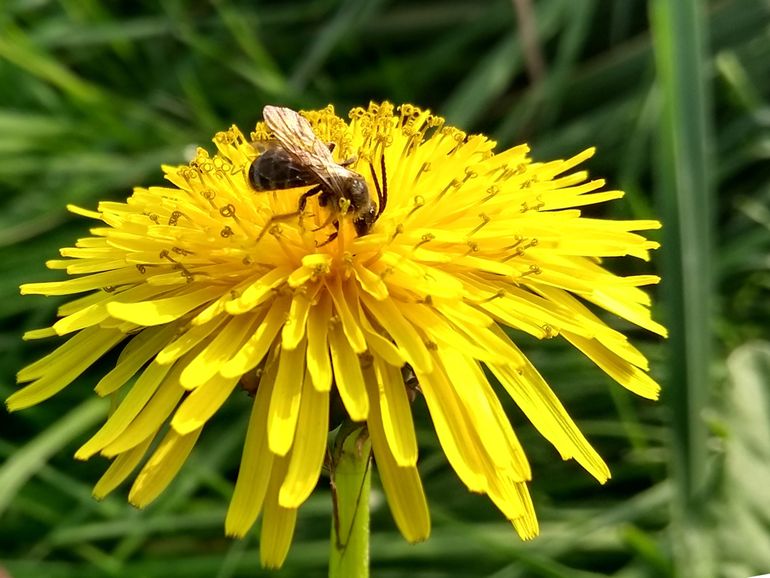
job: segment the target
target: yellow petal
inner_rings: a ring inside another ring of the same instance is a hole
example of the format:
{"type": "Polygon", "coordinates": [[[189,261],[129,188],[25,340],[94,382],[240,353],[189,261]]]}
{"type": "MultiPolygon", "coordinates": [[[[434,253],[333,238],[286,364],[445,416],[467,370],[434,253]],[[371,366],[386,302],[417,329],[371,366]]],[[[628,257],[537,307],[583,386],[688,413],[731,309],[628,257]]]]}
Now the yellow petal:
{"type": "Polygon", "coordinates": [[[372,403],[372,409],[367,423],[372,442],[372,447],[381,481],[396,524],[406,540],[412,543],[422,541],[428,538],[431,526],[429,512],[420,477],[415,464],[401,467],[396,461],[383,428],[379,404],[378,386],[372,372],[368,371],[367,383],[372,403]]]}
{"type": "Polygon", "coordinates": [[[308,336],[307,355],[307,366],[315,388],[319,391],[330,391],[332,383],[333,376],[328,346],[328,330],[331,314],[331,298],[324,293],[317,304],[312,307],[309,314],[307,332],[308,336]]]}
{"type": "Polygon", "coordinates": [[[317,290],[320,286],[316,286],[315,291],[308,294],[298,290],[293,296],[288,315],[282,330],[282,347],[285,349],[293,349],[297,347],[305,335],[308,316],[317,290]]]}
{"type": "Polygon", "coordinates": [[[648,374],[619,356],[612,350],[595,340],[589,340],[565,332],[564,337],[616,381],[629,390],[643,397],[656,400],[659,396],[660,387],[648,374]]]}
{"type": "Polygon", "coordinates": [[[316,389],[308,372],[306,371],[303,386],[301,403],[297,425],[297,433],[289,459],[288,469],[280,490],[278,504],[284,508],[297,508],[310,496],[318,481],[327,447],[329,392],[321,392],[316,389]]]}
{"type": "Polygon", "coordinates": [[[228,536],[242,537],[247,533],[256,520],[262,508],[273,464],[274,456],[268,449],[267,436],[267,422],[270,400],[278,369],[277,360],[269,362],[259,383],[253,404],[236,484],[228,509],[225,524],[225,531],[228,536]]]}
{"type": "Polygon", "coordinates": [[[217,375],[198,387],[186,397],[172,419],[171,426],[180,434],[185,435],[202,427],[205,423],[221,406],[226,400],[239,381],[239,377],[229,378],[217,375]]]}
{"type": "Polygon", "coordinates": [[[18,377],[20,381],[24,381],[26,377],[41,375],[37,380],[9,396],[5,403],[10,411],[14,411],[34,405],[54,395],[71,383],[84,371],[125,337],[120,331],[96,328],[92,331],[84,330],[81,334],[86,333],[79,339],[80,334],[74,337],[66,344],[44,359],[50,360],[48,365],[43,370],[38,361],[19,372],[18,377]],[[76,351],[72,346],[66,347],[70,342],[75,341],[79,347],[76,351]]]}
{"type": "Polygon", "coordinates": [[[221,367],[220,372],[224,377],[237,377],[256,367],[260,363],[267,353],[286,318],[290,304],[290,298],[277,298],[254,333],[233,357],[221,367]]]}
{"type": "Polygon", "coordinates": [[[335,311],[342,324],[342,328],[349,343],[355,353],[360,354],[365,352],[367,348],[365,339],[360,324],[352,312],[358,310],[356,293],[353,286],[348,284],[346,295],[343,291],[339,276],[335,276],[331,282],[327,282],[327,287],[334,303],[335,311]]]}
{"type": "Polygon", "coordinates": [[[279,568],[284,562],[292,540],[296,522],[297,508],[285,508],[280,505],[278,499],[279,492],[286,470],[286,459],[276,460],[272,471],[269,486],[265,497],[262,530],[260,534],[260,559],[263,566],[267,568],[279,568]]]}
{"type": "Polygon", "coordinates": [[[400,368],[392,366],[380,358],[375,356],[374,361],[374,367],[377,385],[379,406],[383,430],[391,452],[398,466],[403,467],[415,466],[417,462],[417,444],[409,399],[400,368]]]}
{"type": "Polygon", "coordinates": [[[180,377],[180,383],[187,389],[193,389],[200,386],[215,376],[225,362],[235,355],[247,337],[252,333],[255,326],[255,320],[247,315],[232,318],[218,330],[214,338],[183,370],[180,377]]]}
{"type": "Polygon", "coordinates": [[[285,282],[291,272],[290,266],[284,266],[269,270],[244,290],[240,297],[227,302],[225,306],[226,311],[233,315],[241,314],[252,310],[265,301],[269,300],[274,289],[285,282]]]}
{"type": "Polygon", "coordinates": [[[177,327],[172,325],[158,328],[152,328],[142,331],[132,338],[124,348],[120,355],[115,367],[111,370],[99,381],[94,389],[98,395],[104,396],[114,392],[124,385],[131,378],[171,339],[177,327]]]}
{"type": "Polygon", "coordinates": [[[208,338],[213,333],[225,322],[225,318],[217,318],[204,324],[185,328],[181,334],[173,341],[164,347],[156,356],[156,361],[161,364],[168,364],[174,362],[208,338]]]}
{"type": "Polygon", "coordinates": [[[154,500],[167,486],[175,476],[188,457],[202,430],[198,429],[183,435],[170,429],[147,463],[140,472],[129,493],[129,502],[139,508],[143,508],[154,500]]]}
{"type": "Polygon", "coordinates": [[[99,431],[77,450],[75,457],[82,460],[88,459],[122,434],[132,421],[143,409],[151,397],[155,392],[169,371],[170,367],[151,363],[141,374],[119,405],[99,431]]]}
{"type": "Polygon", "coordinates": [[[150,400],[138,415],[118,437],[102,449],[101,453],[108,457],[114,456],[123,453],[153,437],[172,413],[185,392],[179,383],[179,375],[184,364],[180,361],[167,375],[150,400]]]}
{"type": "Polygon", "coordinates": [[[530,364],[518,369],[507,366],[499,366],[490,363],[488,366],[512,398],[542,435],[551,442],[565,459],[573,458],[603,484],[609,477],[609,470],[601,458],[591,446],[565,411],[562,405],[539,373],[530,364]]]}
{"type": "Polygon", "coordinates": [[[437,368],[430,374],[416,373],[423,393],[441,446],[449,462],[464,484],[473,492],[485,493],[487,486],[486,477],[479,455],[479,450],[474,441],[475,437],[458,400],[441,368],[437,368]]]}
{"type": "Polygon", "coordinates": [[[141,443],[115,458],[103,475],[96,484],[93,490],[93,494],[95,498],[100,500],[104,498],[116,488],[130,475],[140,462],[149,448],[153,438],[147,438],[141,443]]]}
{"type": "Polygon", "coordinates": [[[220,296],[222,292],[222,287],[208,285],[198,289],[189,291],[176,296],[134,303],[123,303],[115,301],[107,304],[108,313],[113,317],[143,326],[151,326],[164,324],[176,320],[197,307],[220,296]]]}
{"type": "Polygon", "coordinates": [[[285,456],[290,449],[295,436],[303,386],[305,350],[305,344],[303,340],[298,347],[292,350],[281,350],[279,360],[279,367],[270,403],[270,411],[268,417],[268,444],[271,452],[279,456],[285,456]]]}
{"type": "Polygon", "coordinates": [[[365,307],[394,340],[403,356],[417,372],[429,373],[432,369],[432,360],[425,344],[417,331],[411,323],[404,318],[393,300],[377,301],[366,294],[362,294],[361,299],[365,307]]]}
{"type": "Polygon", "coordinates": [[[364,421],[367,417],[369,410],[369,402],[363,378],[360,361],[348,341],[341,327],[337,324],[332,323],[329,329],[328,337],[336,386],[346,410],[352,421],[364,421]]]}

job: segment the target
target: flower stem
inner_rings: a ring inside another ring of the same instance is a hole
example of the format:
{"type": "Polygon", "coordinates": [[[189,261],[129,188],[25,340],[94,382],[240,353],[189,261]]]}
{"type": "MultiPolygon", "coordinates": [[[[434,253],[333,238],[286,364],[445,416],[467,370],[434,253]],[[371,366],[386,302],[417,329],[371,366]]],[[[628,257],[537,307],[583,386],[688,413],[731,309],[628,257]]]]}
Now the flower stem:
{"type": "Polygon", "coordinates": [[[333,506],[329,578],[369,578],[369,498],[371,479],[371,443],[365,429],[358,429],[351,433],[349,431],[342,441],[338,439],[335,448],[331,473],[333,506]]]}

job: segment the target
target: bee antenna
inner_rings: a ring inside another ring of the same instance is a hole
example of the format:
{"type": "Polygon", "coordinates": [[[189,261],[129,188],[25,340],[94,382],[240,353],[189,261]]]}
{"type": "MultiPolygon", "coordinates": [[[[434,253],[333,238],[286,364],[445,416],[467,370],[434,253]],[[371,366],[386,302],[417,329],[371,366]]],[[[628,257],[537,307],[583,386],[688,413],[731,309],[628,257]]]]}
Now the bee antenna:
{"type": "Polygon", "coordinates": [[[375,219],[379,217],[383,212],[387,203],[387,181],[386,168],[384,154],[380,156],[381,173],[382,177],[382,188],[381,186],[373,165],[370,161],[369,165],[372,177],[378,196],[378,210],[375,219]]]}

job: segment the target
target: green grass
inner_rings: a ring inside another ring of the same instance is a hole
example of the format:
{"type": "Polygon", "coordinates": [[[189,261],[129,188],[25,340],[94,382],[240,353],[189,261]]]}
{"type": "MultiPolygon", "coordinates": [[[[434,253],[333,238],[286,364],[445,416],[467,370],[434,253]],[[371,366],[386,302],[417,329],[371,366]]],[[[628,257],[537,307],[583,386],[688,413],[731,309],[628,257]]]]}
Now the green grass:
{"type": "MultiPolygon", "coordinates": [[[[51,348],[52,341],[22,343],[21,332],[50,324],[57,301],[18,295],[19,283],[57,278],[43,264],[88,231],[86,222],[65,212],[67,202],[93,208],[99,199],[125,199],[133,186],[160,183],[160,163],[182,162],[192,144],[209,146],[212,133],[233,123],[251,127],[267,102],[307,108],[334,103],[338,110],[384,98],[429,107],[466,130],[491,133],[503,146],[528,141],[538,159],[568,156],[595,144],[599,151],[588,168],[628,195],[602,213],[609,218],[662,218],[664,247],[645,270],[657,270],[666,280],[657,292],[656,317],[668,325],[672,337],[664,343],[637,330],[631,334],[649,356],[666,393],[657,405],[631,396],[566,346],[522,340],[522,345],[611,467],[614,478],[603,488],[571,462],[564,463],[514,407],[507,407],[534,467],[533,497],[542,523],[542,537],[524,544],[486,499],[468,493],[446,464],[423,407],[416,405],[423,477],[435,527],[428,543],[410,547],[398,534],[374,480],[372,575],[379,577],[660,577],[735,578],[770,572],[770,517],[766,489],[770,475],[770,299],[770,44],[767,40],[770,8],[758,0],[681,1],[541,0],[534,2],[536,33],[546,68],[539,82],[531,83],[512,2],[341,0],[260,3],[217,1],[111,3],[100,0],[7,0],[0,14],[0,282],[0,395],[14,391],[14,372],[51,348]]],[[[126,504],[124,487],[99,503],[89,495],[106,461],[74,462],[73,451],[98,427],[105,409],[90,391],[103,369],[98,368],[45,404],[0,419],[0,564],[13,578],[114,576],[181,577],[325,576],[328,559],[330,496],[324,483],[300,512],[294,544],[282,571],[261,571],[256,534],[239,543],[224,538],[223,521],[240,455],[248,399],[233,398],[210,425],[176,482],[151,506],[140,513],[126,504]]]]}

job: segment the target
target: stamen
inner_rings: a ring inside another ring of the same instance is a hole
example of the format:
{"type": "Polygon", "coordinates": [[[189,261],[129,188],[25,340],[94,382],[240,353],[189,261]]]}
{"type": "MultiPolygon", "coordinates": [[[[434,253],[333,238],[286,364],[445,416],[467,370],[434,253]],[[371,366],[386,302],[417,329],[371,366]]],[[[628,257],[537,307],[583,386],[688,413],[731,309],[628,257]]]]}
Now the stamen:
{"type": "Polygon", "coordinates": [[[174,210],[169,217],[168,224],[170,226],[176,226],[178,223],[180,217],[185,216],[184,213],[178,210],[174,210]]]}
{"type": "Polygon", "coordinates": [[[516,249],[513,253],[502,259],[502,262],[506,262],[511,259],[524,255],[525,251],[530,248],[537,246],[538,242],[537,238],[532,239],[527,243],[522,246],[523,238],[517,238],[517,242],[505,249],[516,249]]]}
{"type": "Polygon", "coordinates": [[[461,181],[455,178],[440,192],[437,198],[440,199],[452,188],[458,189],[462,185],[464,181],[461,181]]]}
{"type": "Polygon", "coordinates": [[[526,271],[520,274],[519,277],[523,277],[531,275],[537,275],[541,273],[541,270],[539,266],[532,264],[534,265],[530,265],[529,269],[526,271]]]}
{"type": "Polygon", "coordinates": [[[472,236],[480,230],[487,224],[491,221],[491,217],[490,217],[485,213],[480,213],[479,216],[483,222],[473,229],[468,235],[470,237],[472,236]]]}
{"type": "Polygon", "coordinates": [[[431,168],[431,164],[428,160],[422,163],[422,164],[415,177],[413,181],[413,185],[417,183],[421,176],[425,173],[429,172],[431,168]]]}
{"type": "Polygon", "coordinates": [[[487,190],[488,196],[484,198],[481,202],[484,203],[496,196],[499,193],[500,189],[495,185],[491,185],[487,190]]]}
{"type": "Polygon", "coordinates": [[[487,303],[499,298],[503,298],[505,295],[505,291],[502,289],[498,289],[493,295],[480,301],[474,302],[477,304],[482,304],[487,303]]]}
{"type": "Polygon", "coordinates": [[[418,248],[423,245],[432,241],[435,239],[435,235],[431,233],[427,233],[423,235],[422,234],[421,241],[419,242],[414,246],[413,250],[418,248]]]}
{"type": "Polygon", "coordinates": [[[425,205],[425,201],[424,197],[420,195],[416,195],[414,198],[414,206],[412,210],[408,213],[407,217],[409,217],[416,211],[421,208],[425,205]]]}
{"type": "Polygon", "coordinates": [[[173,269],[180,270],[181,274],[186,280],[189,283],[193,281],[193,274],[180,262],[175,259],[169,254],[168,250],[165,249],[160,251],[159,256],[161,259],[165,259],[173,264],[173,269]]]}

